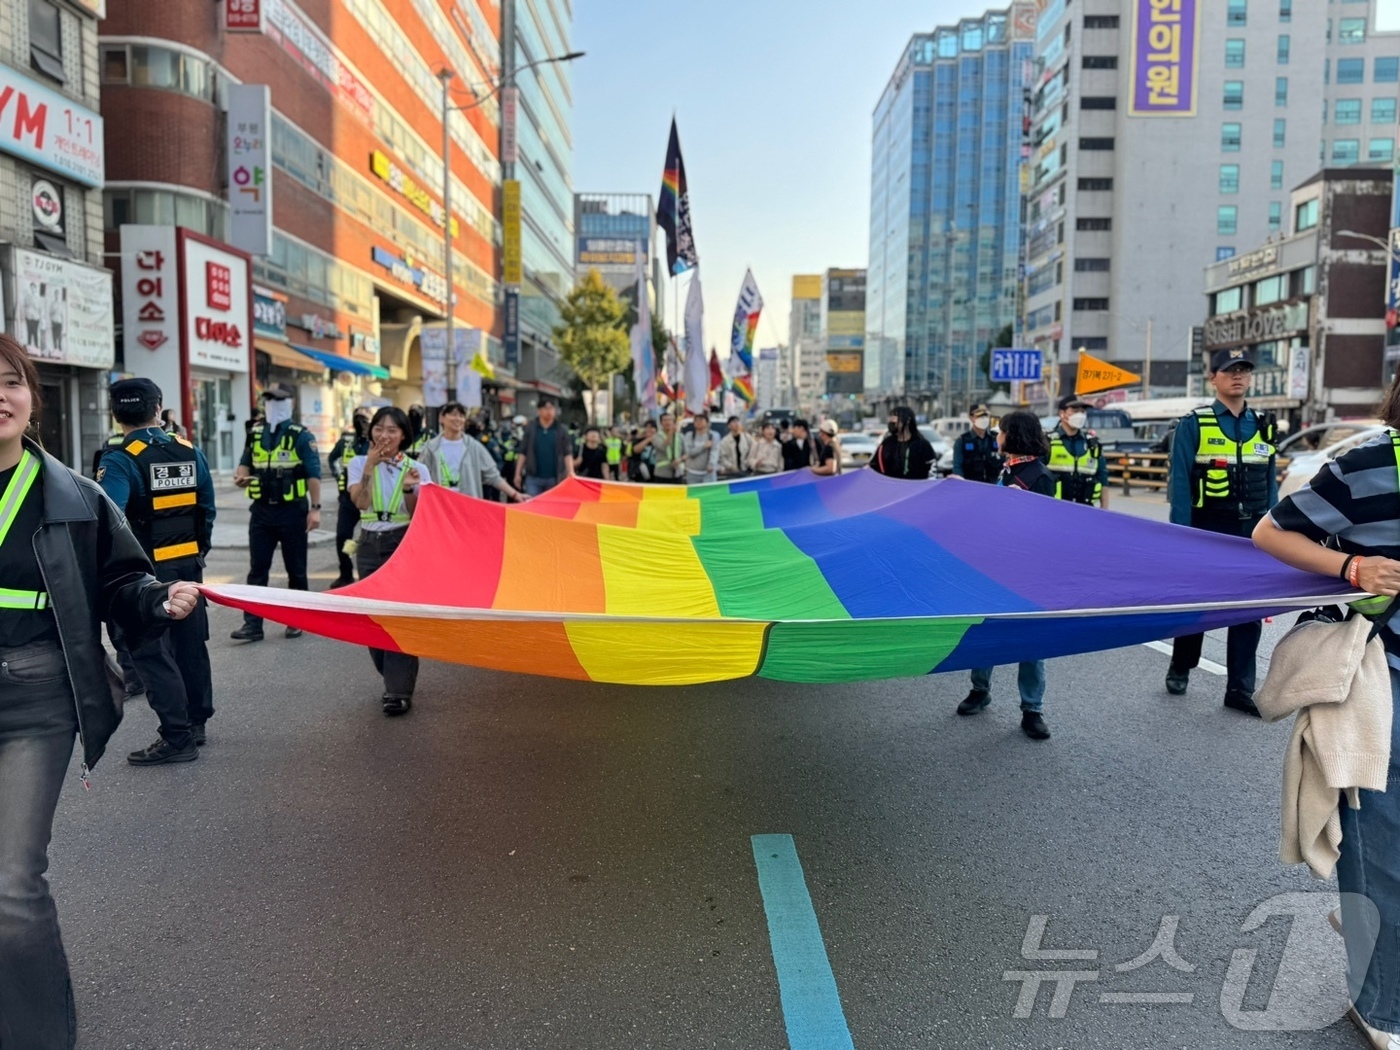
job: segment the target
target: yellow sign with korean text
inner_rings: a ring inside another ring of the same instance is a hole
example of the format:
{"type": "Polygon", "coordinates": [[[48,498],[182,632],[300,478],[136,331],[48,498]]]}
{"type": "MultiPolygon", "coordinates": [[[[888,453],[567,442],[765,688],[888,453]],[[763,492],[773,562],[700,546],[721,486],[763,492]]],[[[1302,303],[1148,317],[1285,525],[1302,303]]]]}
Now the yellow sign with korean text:
{"type": "Polygon", "coordinates": [[[507,180],[502,183],[503,268],[503,283],[508,286],[519,286],[523,279],[523,269],[521,239],[521,183],[517,180],[507,180]]]}
{"type": "Polygon", "coordinates": [[[1081,350],[1075,389],[1076,395],[1084,395],[1139,384],[1141,380],[1141,376],[1103,361],[1081,350]]]}

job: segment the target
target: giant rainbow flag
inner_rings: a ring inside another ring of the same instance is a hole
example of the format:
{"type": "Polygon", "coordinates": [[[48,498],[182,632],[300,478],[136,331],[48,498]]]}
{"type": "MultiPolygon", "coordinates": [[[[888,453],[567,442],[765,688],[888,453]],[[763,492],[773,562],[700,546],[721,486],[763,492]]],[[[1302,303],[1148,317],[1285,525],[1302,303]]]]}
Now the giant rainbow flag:
{"type": "Polygon", "coordinates": [[[678,685],[758,676],[792,682],[840,682],[912,676],[1107,649],[1230,625],[1355,596],[1343,582],[1286,568],[1244,541],[960,480],[903,482],[866,471],[821,480],[805,472],[685,489],[573,480],[519,508],[490,503],[426,485],[403,545],[380,571],[351,586],[325,594],[232,585],[206,587],[210,599],[342,641],[486,668],[581,680],[644,685],[678,685]]]}

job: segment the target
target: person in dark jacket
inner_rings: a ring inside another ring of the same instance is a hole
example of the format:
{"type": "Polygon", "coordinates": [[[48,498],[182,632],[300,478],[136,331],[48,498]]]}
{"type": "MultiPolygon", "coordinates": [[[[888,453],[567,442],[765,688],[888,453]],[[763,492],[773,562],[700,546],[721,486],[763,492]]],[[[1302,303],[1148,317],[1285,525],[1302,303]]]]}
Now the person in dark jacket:
{"type": "Polygon", "coordinates": [[[869,463],[869,467],[878,473],[895,478],[921,480],[928,480],[936,458],[932,446],[918,430],[914,411],[906,406],[899,406],[891,410],[888,422],[889,431],[869,463]]]}
{"type": "MultiPolygon", "coordinates": [[[[1056,498],[1057,480],[1041,460],[1049,454],[1049,443],[1037,417],[1029,411],[1019,410],[1009,414],[1001,420],[997,441],[1006,461],[997,485],[1056,498]]],[[[1051,736],[1041,713],[1046,682],[1044,660],[1021,662],[1017,670],[1022,712],[1021,730],[1032,740],[1043,741],[1051,736]]],[[[975,669],[971,672],[972,690],[956,709],[959,715],[973,715],[984,709],[990,703],[990,684],[993,667],[975,669]]]]}
{"type": "Polygon", "coordinates": [[[782,443],[783,471],[807,469],[815,464],[815,450],[807,421],[803,419],[792,420],[790,431],[791,436],[782,443]]]}
{"type": "Polygon", "coordinates": [[[354,528],[359,519],[359,512],[349,497],[347,480],[348,464],[357,456],[367,455],[369,445],[369,424],[372,413],[370,409],[362,406],[354,410],[351,426],[345,429],[329,454],[328,461],[331,476],[335,479],[338,492],[336,546],[339,570],[337,578],[330,584],[328,590],[347,586],[355,581],[354,566],[351,556],[344,551],[346,543],[353,538],[354,528]]]}
{"type": "Polygon", "coordinates": [[[514,486],[530,497],[541,495],[574,474],[573,460],[574,450],[572,437],[557,417],[557,403],[550,397],[539,399],[536,419],[525,427],[521,440],[520,454],[516,462],[514,486]]]}
{"type": "Polygon", "coordinates": [[[979,403],[970,407],[969,414],[971,427],[960,436],[954,445],[953,474],[968,480],[996,484],[1002,473],[1002,459],[996,434],[992,432],[990,425],[990,412],[987,405],[979,403]]]}
{"type": "Polygon", "coordinates": [[[121,718],[122,684],[100,638],[103,621],[113,624],[130,639],[140,639],[191,613],[200,596],[194,583],[157,583],[149,560],[122,516],[96,483],[72,472],[25,435],[37,419],[41,404],[39,378],[22,345],[0,334],[0,575],[6,586],[0,604],[0,1046],[63,1050],[74,1046],[76,1027],[71,983],[53,900],[44,875],[56,806],[77,733],[83,747],[82,778],[97,763],[121,718]]]}

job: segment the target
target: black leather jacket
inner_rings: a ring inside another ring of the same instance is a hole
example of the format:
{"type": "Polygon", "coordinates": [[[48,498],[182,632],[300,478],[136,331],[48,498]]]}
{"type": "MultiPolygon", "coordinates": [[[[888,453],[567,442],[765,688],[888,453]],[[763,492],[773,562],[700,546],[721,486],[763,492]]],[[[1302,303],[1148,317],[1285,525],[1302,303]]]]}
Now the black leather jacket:
{"type": "Polygon", "coordinates": [[[164,607],[169,585],[155,581],[150,562],[119,511],[95,482],[81,477],[26,439],[25,446],[42,460],[43,522],[31,539],[56,620],[76,705],[86,770],[96,764],[122,717],[121,689],[112,681],[100,631],[103,621],[116,624],[134,646],[170,622],[164,607]]]}

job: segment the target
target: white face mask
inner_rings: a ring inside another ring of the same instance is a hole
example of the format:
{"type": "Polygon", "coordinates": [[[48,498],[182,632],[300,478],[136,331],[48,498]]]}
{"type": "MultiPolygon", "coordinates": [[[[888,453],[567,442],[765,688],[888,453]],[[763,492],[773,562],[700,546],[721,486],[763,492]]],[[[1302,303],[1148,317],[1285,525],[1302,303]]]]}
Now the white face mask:
{"type": "Polygon", "coordinates": [[[1067,417],[1067,421],[1071,427],[1077,430],[1083,429],[1087,421],[1087,414],[1083,412],[1074,412],[1067,417]]]}
{"type": "Polygon", "coordinates": [[[989,421],[988,417],[984,416],[977,416],[972,419],[972,425],[974,429],[981,431],[987,428],[989,421]]]}
{"type": "Polygon", "coordinates": [[[284,422],[289,421],[292,417],[292,401],[288,399],[274,399],[270,398],[265,401],[264,412],[269,427],[275,428],[284,422]]]}

